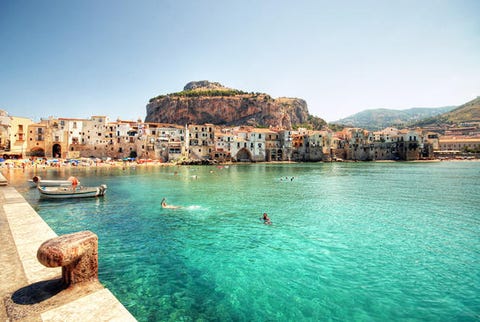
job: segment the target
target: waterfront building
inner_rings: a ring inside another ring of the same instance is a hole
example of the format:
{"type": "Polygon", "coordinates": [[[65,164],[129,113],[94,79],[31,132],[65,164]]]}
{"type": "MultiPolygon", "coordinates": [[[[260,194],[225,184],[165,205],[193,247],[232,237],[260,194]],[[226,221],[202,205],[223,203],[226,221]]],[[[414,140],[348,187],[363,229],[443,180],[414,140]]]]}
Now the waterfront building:
{"type": "Polygon", "coordinates": [[[51,158],[54,157],[63,157],[62,152],[66,153],[68,150],[67,134],[60,124],[58,119],[51,117],[47,119],[41,119],[39,123],[33,123],[28,126],[27,141],[27,151],[26,156],[45,157],[51,158]]]}
{"type": "Polygon", "coordinates": [[[113,157],[119,159],[130,157],[137,154],[136,149],[136,140],[138,133],[138,129],[137,122],[131,121],[118,120],[108,125],[111,126],[115,129],[114,134],[114,138],[113,142],[116,153],[113,157]]]}
{"type": "Polygon", "coordinates": [[[187,126],[173,125],[168,126],[169,135],[168,133],[169,138],[168,145],[168,160],[177,160],[181,158],[188,158],[188,150],[187,146],[188,142],[189,131],[187,126]]]}
{"type": "Polygon", "coordinates": [[[346,160],[363,161],[370,161],[374,159],[374,135],[370,132],[360,128],[347,128],[342,131],[343,133],[343,138],[345,141],[346,160]]]}
{"type": "Polygon", "coordinates": [[[373,132],[358,128],[346,128],[336,133],[327,130],[314,131],[303,128],[295,130],[287,130],[280,128],[255,128],[251,126],[239,126],[230,128],[204,124],[179,125],[155,123],[146,123],[141,120],[110,122],[106,116],[93,116],[89,119],[55,118],[42,119],[39,123],[33,123],[30,119],[10,117],[5,111],[0,111],[0,154],[7,157],[11,155],[20,158],[28,156],[70,158],[122,159],[127,157],[141,159],[160,160],[164,162],[185,159],[258,162],[294,160],[292,161],[369,160],[405,160],[432,159],[434,151],[451,151],[468,152],[479,150],[478,135],[465,136],[460,133],[476,133],[471,125],[451,131],[459,134],[454,136],[442,136],[436,132],[419,129],[405,129],[399,130],[393,127],[373,132]]]}
{"type": "Polygon", "coordinates": [[[242,162],[246,162],[253,161],[253,157],[252,153],[249,148],[248,142],[250,141],[248,137],[249,133],[253,127],[249,126],[239,126],[241,127],[236,127],[232,129],[233,139],[233,144],[230,145],[231,150],[230,151],[232,158],[236,161],[242,162]]]}
{"type": "Polygon", "coordinates": [[[478,132],[478,128],[479,127],[471,125],[473,126],[452,127],[446,129],[444,135],[448,137],[461,136],[471,136],[478,132]]]}
{"type": "Polygon", "coordinates": [[[6,151],[10,149],[10,126],[11,120],[6,111],[0,110],[0,151],[6,152],[6,151]]]}
{"type": "Polygon", "coordinates": [[[480,136],[465,136],[461,135],[459,136],[443,136],[439,138],[439,151],[450,152],[471,152],[480,153],[480,136]]]}
{"type": "MultiPolygon", "coordinates": [[[[41,123],[34,123],[29,125],[28,129],[27,142],[27,155],[35,157],[45,157],[46,155],[45,151],[47,150],[46,139],[48,129],[46,122],[41,123]]],[[[47,148],[51,149],[51,146],[47,148]]]]}
{"type": "MultiPolygon", "coordinates": [[[[24,158],[28,154],[27,143],[28,126],[34,122],[31,119],[22,117],[9,116],[9,123],[7,126],[7,132],[6,147],[2,155],[14,158],[24,158]]],[[[1,127],[5,128],[4,126],[1,127]]]]}
{"type": "Polygon", "coordinates": [[[423,148],[423,141],[421,138],[421,132],[416,130],[403,129],[405,130],[400,130],[397,136],[398,153],[401,160],[407,161],[418,160],[420,159],[421,151],[423,148]]]}
{"type": "Polygon", "coordinates": [[[283,159],[283,153],[284,153],[281,147],[280,135],[279,135],[278,131],[277,131],[270,129],[264,129],[265,141],[265,145],[266,161],[282,161],[283,159]]]}
{"type": "Polygon", "coordinates": [[[296,131],[288,130],[278,130],[279,145],[282,152],[281,159],[283,161],[290,161],[292,158],[292,136],[295,132],[296,131]]]}
{"type": "Polygon", "coordinates": [[[147,123],[147,156],[156,160],[167,161],[177,160],[186,156],[187,152],[186,149],[185,140],[187,128],[185,127],[177,125],[154,123],[147,123]]]}
{"type": "Polygon", "coordinates": [[[234,141],[234,137],[230,129],[216,128],[215,131],[215,149],[213,154],[212,159],[217,160],[223,162],[227,161],[231,161],[231,153],[232,145],[234,141]]]}
{"type": "Polygon", "coordinates": [[[266,152],[266,133],[270,133],[270,131],[266,129],[256,128],[252,128],[247,134],[247,147],[251,153],[252,161],[257,162],[263,162],[267,161],[266,152]]]}
{"type": "Polygon", "coordinates": [[[66,132],[66,145],[62,146],[62,151],[66,151],[65,156],[67,158],[76,158],[80,157],[79,149],[76,149],[76,147],[81,145],[84,140],[83,126],[86,120],[84,119],[58,118],[58,121],[62,130],[66,132]]]}
{"type": "Polygon", "coordinates": [[[210,159],[211,155],[215,148],[214,141],[214,128],[213,124],[206,124],[202,125],[188,125],[189,134],[188,138],[189,142],[188,157],[192,159],[196,159],[203,160],[210,159]]]}
{"type": "Polygon", "coordinates": [[[293,149],[294,147],[292,156],[293,160],[298,161],[321,161],[330,159],[331,139],[327,131],[301,131],[297,134],[292,134],[293,149]]]}

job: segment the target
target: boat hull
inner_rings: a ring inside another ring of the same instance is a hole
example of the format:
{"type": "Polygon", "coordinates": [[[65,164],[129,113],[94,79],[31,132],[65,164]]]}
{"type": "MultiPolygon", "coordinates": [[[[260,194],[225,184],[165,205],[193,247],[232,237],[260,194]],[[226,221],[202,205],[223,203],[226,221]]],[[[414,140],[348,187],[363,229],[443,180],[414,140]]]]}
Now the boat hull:
{"type": "Polygon", "coordinates": [[[34,182],[36,181],[30,179],[29,181],[28,179],[29,186],[33,188],[37,186],[38,185],[44,187],[50,187],[67,186],[71,186],[72,184],[70,181],[66,180],[39,180],[38,182],[34,182]]]}
{"type": "Polygon", "coordinates": [[[102,184],[101,186],[95,187],[78,187],[74,190],[73,188],[69,187],[54,187],[38,186],[37,189],[39,191],[42,198],[55,199],[60,199],[83,198],[104,196],[107,190],[107,186],[102,184]]]}

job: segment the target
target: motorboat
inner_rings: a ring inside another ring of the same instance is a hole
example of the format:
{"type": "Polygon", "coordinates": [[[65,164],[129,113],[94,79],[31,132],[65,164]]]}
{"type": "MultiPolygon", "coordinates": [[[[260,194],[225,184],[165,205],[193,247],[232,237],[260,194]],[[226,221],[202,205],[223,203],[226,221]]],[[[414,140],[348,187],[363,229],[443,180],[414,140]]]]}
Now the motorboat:
{"type": "Polygon", "coordinates": [[[40,196],[44,198],[57,199],[83,198],[88,197],[95,197],[104,196],[108,187],[104,184],[96,187],[76,186],[78,187],[66,186],[49,187],[45,186],[37,186],[37,190],[40,192],[40,196]]]}
{"type": "MultiPolygon", "coordinates": [[[[72,186],[73,181],[71,178],[63,180],[61,179],[43,179],[39,176],[34,176],[33,178],[28,180],[29,186],[33,188],[39,185],[45,187],[49,187],[68,186],[72,186]]],[[[81,183],[75,178],[77,185],[81,183]]]]}

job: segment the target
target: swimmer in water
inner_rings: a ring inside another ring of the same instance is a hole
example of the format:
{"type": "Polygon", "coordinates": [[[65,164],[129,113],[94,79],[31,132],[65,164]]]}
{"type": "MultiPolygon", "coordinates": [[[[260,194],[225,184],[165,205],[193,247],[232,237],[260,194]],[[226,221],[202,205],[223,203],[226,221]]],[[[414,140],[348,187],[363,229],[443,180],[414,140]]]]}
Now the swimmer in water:
{"type": "Polygon", "coordinates": [[[261,219],[265,222],[263,223],[267,225],[273,224],[272,223],[270,219],[267,214],[268,213],[263,213],[263,218],[261,219]]]}
{"type": "Polygon", "coordinates": [[[179,206],[167,205],[166,200],[166,198],[163,198],[161,202],[161,204],[162,208],[173,209],[180,208],[179,206]]]}

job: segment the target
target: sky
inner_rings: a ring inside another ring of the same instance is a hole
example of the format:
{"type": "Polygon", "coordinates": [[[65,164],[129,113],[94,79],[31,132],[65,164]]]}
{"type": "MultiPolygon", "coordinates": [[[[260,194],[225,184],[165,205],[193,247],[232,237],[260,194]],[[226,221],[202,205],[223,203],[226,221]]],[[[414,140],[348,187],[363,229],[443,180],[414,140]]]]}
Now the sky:
{"type": "Polygon", "coordinates": [[[27,117],[37,121],[47,117],[86,118],[103,114],[111,119],[133,120],[145,118],[147,101],[156,95],[178,92],[190,81],[207,80],[249,92],[263,92],[275,97],[297,97],[306,100],[310,113],[331,122],[367,109],[378,108],[404,109],[414,107],[434,107],[460,105],[480,96],[480,0],[429,1],[389,0],[336,1],[312,0],[217,0],[88,0],[74,1],[0,0],[0,108],[13,116],[27,117]]]}

